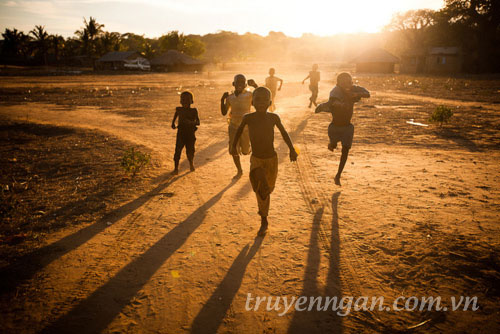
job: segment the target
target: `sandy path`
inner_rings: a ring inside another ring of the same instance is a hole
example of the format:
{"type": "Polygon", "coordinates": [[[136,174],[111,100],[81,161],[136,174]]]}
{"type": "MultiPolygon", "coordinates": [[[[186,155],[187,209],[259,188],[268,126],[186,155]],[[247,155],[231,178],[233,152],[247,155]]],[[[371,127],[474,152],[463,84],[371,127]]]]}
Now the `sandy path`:
{"type": "MultiPolygon", "coordinates": [[[[496,216],[500,191],[498,173],[493,174],[499,154],[414,149],[377,145],[360,145],[353,147],[342,189],[332,185],[339,155],[332,158],[326,148],[326,115],[313,115],[301,105],[307,95],[281,98],[278,110],[301,153],[297,164],[288,163],[286,147],[277,135],[280,170],[277,187],[271,198],[270,233],[264,239],[254,238],[258,227],[257,206],[247,177],[232,182],[233,166],[227,151],[224,122],[198,134],[197,171],[173,177],[167,175],[173,148],[174,131],[165,132],[165,124],[153,124],[146,119],[122,116],[87,107],[68,110],[52,105],[29,104],[29,121],[98,129],[154,150],[166,173],[158,178],[151,191],[126,204],[102,221],[96,222],[79,232],[65,231],[56,234],[48,243],[59,243],[60,250],[25,284],[18,287],[18,298],[22,300],[23,291],[36,291],[37,298],[26,301],[20,310],[4,315],[5,323],[19,329],[18,319],[25,321],[24,332],[61,330],[86,333],[109,332],[179,333],[186,332],[257,333],[307,333],[378,331],[390,328],[402,328],[429,319],[434,315],[359,312],[349,317],[339,317],[331,312],[290,312],[281,317],[275,312],[244,310],[247,293],[260,296],[378,296],[395,297],[405,292],[393,280],[422,282],[411,269],[422,270],[426,257],[437,258],[443,254],[428,252],[448,237],[448,232],[498,247],[496,216]],[[476,172],[472,178],[466,171],[474,168],[476,172]],[[448,162],[442,167],[438,161],[448,162]],[[397,172],[390,166],[399,166],[397,172]]],[[[0,112],[12,118],[27,119],[25,105],[2,107],[0,112]]],[[[433,327],[434,332],[447,331],[460,321],[460,315],[450,315],[442,327],[433,327]]],[[[439,292],[417,284],[406,288],[422,294],[439,292]]],[[[447,279],[429,272],[422,280],[432,279],[437,286],[447,279]]],[[[454,292],[449,283],[443,283],[449,295],[454,292]]],[[[421,99],[400,94],[394,98],[421,99]]],[[[248,158],[243,158],[244,169],[248,171],[248,158]]]]}
{"type": "Polygon", "coordinates": [[[405,94],[393,91],[375,91],[373,95],[377,95],[383,97],[388,97],[392,99],[411,100],[419,101],[424,102],[436,104],[442,104],[452,106],[461,106],[466,107],[481,108],[498,111],[500,110],[500,105],[491,103],[483,102],[475,102],[456,100],[437,98],[430,97],[426,96],[407,94],[405,94]]]}

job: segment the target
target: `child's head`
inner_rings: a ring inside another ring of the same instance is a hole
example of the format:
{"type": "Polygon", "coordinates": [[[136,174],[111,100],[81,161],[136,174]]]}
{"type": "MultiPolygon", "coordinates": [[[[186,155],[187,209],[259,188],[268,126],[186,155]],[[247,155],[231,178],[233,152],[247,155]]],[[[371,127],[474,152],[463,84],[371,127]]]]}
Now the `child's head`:
{"type": "Polygon", "coordinates": [[[342,89],[346,90],[350,90],[351,89],[353,84],[351,75],[349,73],[345,72],[341,73],[337,76],[337,85],[342,89]]]}
{"type": "Polygon", "coordinates": [[[238,74],[234,76],[234,78],[233,83],[232,83],[235,88],[236,93],[237,92],[240,92],[244,90],[242,89],[245,89],[247,85],[246,81],[246,77],[242,74],[238,74]]]}
{"type": "Polygon", "coordinates": [[[315,71],[319,70],[318,69],[318,64],[313,64],[312,66],[312,70],[315,71]]]}
{"type": "Polygon", "coordinates": [[[270,76],[274,76],[275,72],[275,69],[274,68],[270,68],[269,70],[269,74],[270,76]]]}
{"type": "Polygon", "coordinates": [[[267,88],[262,86],[257,88],[253,91],[253,94],[252,103],[255,108],[257,112],[263,112],[267,111],[267,109],[271,104],[271,91],[267,88]]]}
{"type": "Polygon", "coordinates": [[[183,107],[189,107],[194,101],[194,96],[192,92],[188,91],[183,91],[180,96],[180,102],[183,107]]]}

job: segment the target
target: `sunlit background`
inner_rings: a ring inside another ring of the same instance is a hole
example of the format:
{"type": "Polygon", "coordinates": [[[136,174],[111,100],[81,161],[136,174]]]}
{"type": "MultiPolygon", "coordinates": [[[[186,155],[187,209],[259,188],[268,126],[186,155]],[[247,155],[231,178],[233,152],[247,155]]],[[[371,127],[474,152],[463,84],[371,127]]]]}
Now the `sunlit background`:
{"type": "Polygon", "coordinates": [[[158,37],[171,30],[178,30],[187,34],[204,34],[224,30],[242,33],[249,32],[267,35],[269,31],[280,31],[290,36],[298,37],[305,33],[310,33],[323,36],[341,33],[376,32],[389,22],[392,15],[396,12],[422,8],[437,9],[443,6],[443,0],[383,0],[379,1],[367,0],[329,1],[310,0],[304,1],[270,1],[266,0],[240,1],[215,0],[211,1],[199,0],[175,1],[151,0],[84,0],[80,1],[50,0],[33,1],[25,0],[1,0],[0,5],[0,30],[14,27],[20,30],[30,31],[35,24],[44,25],[47,31],[68,37],[73,35],[74,31],[81,26],[83,17],[92,16],[105,25],[106,31],[116,31],[121,33],[132,32],[150,37],[158,37]]]}

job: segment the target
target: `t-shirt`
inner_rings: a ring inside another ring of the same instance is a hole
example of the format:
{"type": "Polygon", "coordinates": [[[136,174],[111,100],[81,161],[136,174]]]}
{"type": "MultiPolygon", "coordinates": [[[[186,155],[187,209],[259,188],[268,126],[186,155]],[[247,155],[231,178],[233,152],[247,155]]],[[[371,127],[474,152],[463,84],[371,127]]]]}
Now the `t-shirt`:
{"type": "Polygon", "coordinates": [[[310,71],[309,73],[310,85],[315,86],[317,86],[320,80],[320,72],[318,71],[310,71]]]}
{"type": "Polygon", "coordinates": [[[252,93],[248,90],[244,90],[237,96],[233,93],[227,97],[226,102],[230,109],[228,115],[229,123],[235,126],[239,126],[244,115],[250,112],[251,107],[252,103],[252,93]]]}
{"type": "Polygon", "coordinates": [[[275,76],[270,76],[266,78],[265,82],[265,86],[271,90],[271,92],[276,92],[278,83],[279,81],[280,83],[281,79],[275,76]]]}
{"type": "Polygon", "coordinates": [[[250,140],[252,149],[252,155],[258,158],[265,159],[274,157],[276,154],[274,147],[274,126],[281,122],[279,116],[276,114],[268,112],[254,112],[246,115],[245,117],[245,121],[248,127],[250,140]]]}
{"type": "Polygon", "coordinates": [[[182,131],[196,131],[197,127],[196,128],[196,123],[200,124],[199,123],[198,113],[196,108],[192,108],[176,107],[176,112],[178,116],[178,129],[182,131]]]}
{"type": "MultiPolygon", "coordinates": [[[[319,105],[315,112],[330,112],[332,115],[332,122],[334,126],[347,126],[351,124],[351,120],[353,115],[353,109],[354,103],[358,102],[360,98],[353,99],[348,96],[339,86],[335,86],[330,93],[329,102],[319,105]]],[[[369,93],[365,88],[358,86],[353,86],[351,91],[354,93],[369,93]]]]}

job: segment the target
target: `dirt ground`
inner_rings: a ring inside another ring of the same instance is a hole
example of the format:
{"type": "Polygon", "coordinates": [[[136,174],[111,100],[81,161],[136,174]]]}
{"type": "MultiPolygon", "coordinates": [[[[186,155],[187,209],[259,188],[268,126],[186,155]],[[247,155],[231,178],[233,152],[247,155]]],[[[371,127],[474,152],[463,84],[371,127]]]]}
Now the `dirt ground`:
{"type": "MultiPolygon", "coordinates": [[[[288,150],[277,132],[275,144],[280,162],[276,189],[271,196],[270,229],[265,238],[255,238],[259,225],[256,201],[247,177],[234,180],[235,169],[227,150],[227,123],[219,112],[220,96],[231,88],[232,77],[239,69],[191,74],[93,75],[50,77],[0,77],[0,116],[2,120],[2,201],[13,194],[6,188],[15,172],[32,181],[34,190],[18,188],[16,201],[28,198],[34,205],[22,204],[24,212],[39,214],[29,217],[13,208],[2,210],[2,289],[0,303],[2,333],[64,332],[81,333],[381,333],[500,333],[500,239],[499,235],[500,189],[500,81],[493,78],[412,77],[395,75],[356,76],[357,83],[371,90],[372,97],[356,105],[353,119],[355,138],[340,188],[333,183],[340,153],[327,151],[329,114],[314,114],[308,107],[308,87],[299,83],[307,73],[306,66],[277,69],[277,75],[286,81],[276,99],[277,111],[300,153],[297,163],[288,162],[288,150]],[[254,296],[293,297],[305,296],[384,297],[386,307],[400,296],[440,296],[447,307],[452,296],[477,296],[478,311],[354,311],[343,317],[332,311],[290,311],[281,316],[274,310],[245,310],[248,293],[254,296]],[[197,133],[196,172],[190,173],[184,161],[179,176],[170,176],[176,134],[169,126],[180,92],[185,89],[192,90],[202,123],[197,133]],[[137,179],[125,178],[116,161],[130,145],[152,153],[153,164],[137,179]],[[454,117],[445,127],[408,125],[408,120],[427,124],[430,113],[441,103],[453,109],[454,117]],[[65,179],[63,174],[84,176],[81,192],[75,191],[73,179],[65,179]],[[33,170],[43,169],[43,183],[35,178],[33,170]],[[16,170],[19,159],[31,169],[16,170]],[[75,142],[85,147],[75,150],[75,142]]],[[[325,101],[334,84],[335,68],[323,69],[319,100],[325,101]]],[[[243,73],[262,84],[267,71],[263,64],[243,73]]],[[[244,171],[248,173],[249,157],[242,157],[244,171]]]]}

